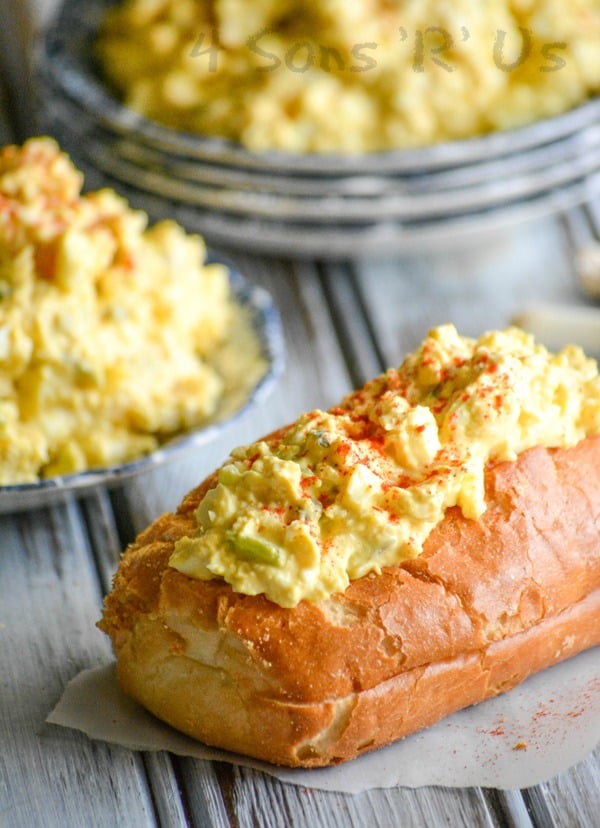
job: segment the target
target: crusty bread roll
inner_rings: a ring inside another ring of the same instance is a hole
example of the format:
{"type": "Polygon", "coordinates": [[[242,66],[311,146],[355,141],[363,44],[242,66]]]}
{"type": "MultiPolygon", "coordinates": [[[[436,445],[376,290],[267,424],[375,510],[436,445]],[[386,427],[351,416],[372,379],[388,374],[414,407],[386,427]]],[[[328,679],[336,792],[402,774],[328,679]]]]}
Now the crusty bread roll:
{"type": "Polygon", "coordinates": [[[216,483],[214,475],[186,497],[176,513],[164,515],[138,537],[123,556],[100,626],[112,639],[118,663],[118,679],[124,690],[156,715],[185,733],[212,745],[288,766],[321,766],[342,762],[430,725],[450,713],[510,689],[535,672],[600,643],[600,437],[594,435],[567,449],[532,448],[513,461],[487,465],[485,480],[487,509],[478,520],[466,519],[458,507],[450,508],[428,538],[421,556],[354,580],[346,591],[319,602],[284,609],[263,596],[238,595],[223,580],[195,580],[168,566],[176,540],[196,530],[194,511],[205,492],[216,483]]]}

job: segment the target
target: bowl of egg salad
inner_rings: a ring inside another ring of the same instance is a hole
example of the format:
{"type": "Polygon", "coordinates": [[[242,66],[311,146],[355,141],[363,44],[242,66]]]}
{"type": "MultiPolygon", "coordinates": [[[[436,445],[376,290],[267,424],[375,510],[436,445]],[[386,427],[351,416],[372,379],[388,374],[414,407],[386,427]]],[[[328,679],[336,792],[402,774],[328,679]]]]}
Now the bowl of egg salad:
{"type": "Polygon", "coordinates": [[[48,503],[67,492],[84,492],[101,484],[114,485],[210,442],[229,422],[266,398],[283,368],[283,343],[278,313],[267,291],[250,284],[229,265],[209,259],[202,238],[187,233],[172,220],[150,225],[144,212],[133,210],[122,196],[109,189],[82,192],[83,175],[53,139],[41,136],[0,151],[0,512],[48,503]]]}
{"type": "Polygon", "coordinates": [[[210,241],[269,251],[327,255],[394,251],[448,240],[499,221],[547,212],[579,200],[600,184],[600,8],[595,0],[537,0],[533,2],[462,0],[395,0],[319,0],[315,3],[223,0],[65,0],[60,16],[40,45],[37,67],[44,127],[58,137],[87,172],[124,186],[130,199],[144,199],[153,215],[173,214],[210,241]]]}

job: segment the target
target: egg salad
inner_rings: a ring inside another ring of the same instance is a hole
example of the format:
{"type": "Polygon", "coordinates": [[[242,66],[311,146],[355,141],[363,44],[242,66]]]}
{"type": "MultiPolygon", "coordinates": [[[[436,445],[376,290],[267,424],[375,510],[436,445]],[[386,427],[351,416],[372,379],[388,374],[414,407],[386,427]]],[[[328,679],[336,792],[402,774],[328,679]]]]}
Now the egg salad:
{"type": "Polygon", "coordinates": [[[338,408],[308,412],[278,436],[235,450],[197,509],[198,532],[177,542],[169,565],[199,580],[222,577],[238,592],[264,595],[282,606],[293,607],[302,599],[317,601],[344,590],[351,580],[418,556],[427,538],[449,507],[458,506],[467,518],[477,519],[485,512],[484,473],[488,462],[513,461],[520,453],[535,446],[568,447],[600,431],[600,382],[596,362],[572,345],[554,355],[519,328],[485,333],[477,340],[460,336],[451,324],[436,327],[398,369],[388,371],[345,398],[338,408]]]}
{"type": "Polygon", "coordinates": [[[206,263],[204,242],[170,221],[148,227],[146,214],[133,210],[112,189],[82,194],[83,177],[52,139],[34,137],[21,146],[6,146],[0,153],[0,485],[35,482],[40,479],[125,462],[151,451],[167,438],[202,423],[216,409],[223,383],[206,358],[227,335],[231,323],[232,305],[226,267],[206,263]]]}
{"type": "Polygon", "coordinates": [[[129,107],[151,119],[186,132],[232,139],[252,151],[279,150],[295,153],[363,153],[424,146],[514,128],[563,113],[600,92],[600,2],[592,0],[311,0],[117,0],[109,9],[99,30],[96,51],[105,79],[129,107]]]}

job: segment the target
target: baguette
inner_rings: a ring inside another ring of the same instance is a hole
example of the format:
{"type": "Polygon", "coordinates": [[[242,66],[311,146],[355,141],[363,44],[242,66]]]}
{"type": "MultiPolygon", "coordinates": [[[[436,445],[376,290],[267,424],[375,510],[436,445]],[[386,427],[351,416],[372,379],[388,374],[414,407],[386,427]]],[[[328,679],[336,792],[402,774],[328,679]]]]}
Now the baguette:
{"type": "MultiPolygon", "coordinates": [[[[583,409],[593,429],[565,446],[534,445],[519,451],[513,459],[488,458],[482,468],[482,507],[474,516],[458,497],[426,535],[422,548],[350,579],[348,585],[313,600],[274,601],[266,583],[247,590],[209,572],[192,575],[176,566],[177,550],[195,536],[210,547],[199,521],[236,470],[227,464],[186,496],[177,510],[159,518],[125,550],[98,626],[111,637],[117,660],[117,678],[124,691],[165,722],[206,743],[281,765],[315,767],[342,762],[406,736],[455,711],[511,689],[532,674],[600,643],[600,437],[597,426],[597,374],[575,353],[574,362],[592,384],[583,409]]],[[[270,457],[296,433],[294,424],[264,439],[261,456],[270,457]]],[[[365,391],[348,400],[351,428],[356,430],[365,391]]],[[[250,459],[251,484],[264,494],[265,484],[250,459]]],[[[573,401],[557,384],[552,396],[574,411],[573,401]]],[[[219,544],[231,556],[235,544],[228,531],[219,544]]],[[[325,560],[332,549],[325,535],[317,535],[325,560]]],[[[350,539],[362,539],[349,513],[350,539]]],[[[484,364],[485,379],[502,371],[484,364]]],[[[271,499],[263,509],[282,512],[271,499]]],[[[498,401],[485,384],[486,400],[498,401]]],[[[526,361],[513,361],[521,375],[526,361]]],[[[579,381],[567,387],[580,390],[585,384],[579,381]]],[[[395,374],[385,387],[398,385],[395,374]]],[[[370,519],[371,502],[362,514],[370,519]]],[[[467,399],[462,381],[458,393],[467,399]]]]}
{"type": "Polygon", "coordinates": [[[168,566],[176,540],[195,530],[194,511],[215,476],[186,497],[176,513],[161,517],[137,538],[123,557],[100,626],[111,636],[117,657],[118,680],[125,692],[169,724],[203,742],[278,764],[309,767],[339,763],[426,727],[452,712],[510,689],[533,673],[600,643],[600,437],[589,437],[572,449],[531,449],[516,461],[497,464],[486,471],[487,510],[478,521],[466,519],[457,508],[450,509],[428,539],[421,557],[353,581],[346,591],[318,604],[302,602],[294,608],[282,608],[262,596],[237,594],[223,580],[196,581],[168,566]]]}

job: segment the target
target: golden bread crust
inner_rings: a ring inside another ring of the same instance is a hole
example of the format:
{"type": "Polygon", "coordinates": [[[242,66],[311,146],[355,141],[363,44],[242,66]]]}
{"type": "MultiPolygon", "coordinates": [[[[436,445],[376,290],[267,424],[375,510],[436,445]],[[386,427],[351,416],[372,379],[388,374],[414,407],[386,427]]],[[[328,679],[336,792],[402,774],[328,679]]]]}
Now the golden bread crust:
{"type": "Polygon", "coordinates": [[[486,470],[486,511],[478,521],[466,519],[457,507],[449,510],[427,541],[421,557],[357,580],[344,592],[318,604],[303,602],[293,609],[281,608],[264,597],[236,594],[225,582],[194,580],[167,566],[176,539],[195,530],[194,509],[215,480],[214,475],[186,497],[176,513],[161,517],[126,550],[99,626],[111,636],[118,662],[118,679],[126,691],[165,721],[207,743],[286,765],[318,766],[343,761],[423,728],[453,711],[513,687],[529,675],[600,642],[600,437],[590,437],[571,449],[531,449],[512,463],[501,463],[486,470]]]}

